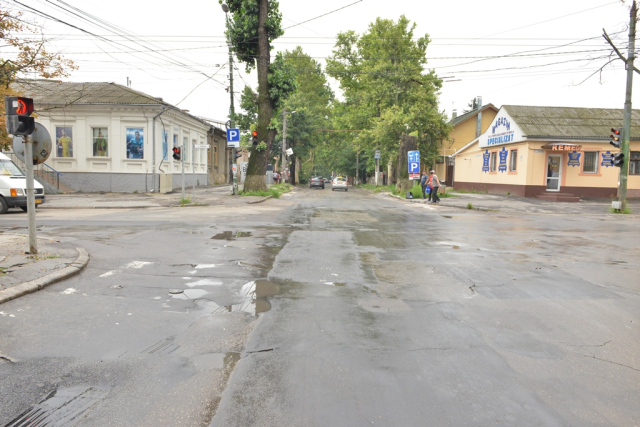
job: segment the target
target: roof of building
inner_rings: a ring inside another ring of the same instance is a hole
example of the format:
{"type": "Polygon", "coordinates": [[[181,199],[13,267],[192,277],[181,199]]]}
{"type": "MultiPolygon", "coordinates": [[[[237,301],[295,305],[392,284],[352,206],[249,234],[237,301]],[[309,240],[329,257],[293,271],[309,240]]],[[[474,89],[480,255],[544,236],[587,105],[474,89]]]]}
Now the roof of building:
{"type": "Polygon", "coordinates": [[[115,83],[101,82],[64,82],[56,80],[40,79],[22,79],[15,82],[11,85],[25,97],[33,98],[35,105],[62,107],[74,105],[99,105],[142,106],[163,106],[191,117],[209,126],[213,125],[205,120],[166,102],[160,98],[149,95],[115,83]]]}
{"type": "Polygon", "coordinates": [[[493,108],[496,112],[499,109],[492,104],[490,103],[486,104],[479,109],[473,110],[456,117],[451,119],[449,122],[450,125],[454,126],[466,120],[467,119],[472,117],[480,111],[484,111],[488,108],[493,108]]]}
{"type": "MultiPolygon", "coordinates": [[[[503,105],[503,108],[522,130],[524,135],[530,138],[543,138],[574,139],[578,138],[591,139],[607,139],[611,134],[611,127],[623,127],[623,109],[560,107],[520,106],[508,105],[503,105]]],[[[631,139],[640,139],[640,110],[632,110],[631,139]]]]}

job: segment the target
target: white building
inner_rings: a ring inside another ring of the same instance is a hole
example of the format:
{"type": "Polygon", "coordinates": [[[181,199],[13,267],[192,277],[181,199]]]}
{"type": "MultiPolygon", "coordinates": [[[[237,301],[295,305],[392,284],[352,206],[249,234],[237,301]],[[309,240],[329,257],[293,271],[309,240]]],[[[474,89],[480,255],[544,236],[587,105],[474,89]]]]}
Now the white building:
{"type": "Polygon", "coordinates": [[[33,98],[39,121],[49,130],[53,141],[53,152],[45,164],[57,172],[62,190],[90,192],[131,192],[168,191],[181,186],[182,161],[173,160],[173,147],[181,147],[186,185],[206,185],[213,181],[224,182],[229,170],[229,156],[225,141],[219,136],[224,132],[207,122],[157,98],[114,83],[76,83],[47,80],[21,80],[13,86],[23,96],[33,98]],[[207,145],[210,149],[197,147],[207,145]]]}

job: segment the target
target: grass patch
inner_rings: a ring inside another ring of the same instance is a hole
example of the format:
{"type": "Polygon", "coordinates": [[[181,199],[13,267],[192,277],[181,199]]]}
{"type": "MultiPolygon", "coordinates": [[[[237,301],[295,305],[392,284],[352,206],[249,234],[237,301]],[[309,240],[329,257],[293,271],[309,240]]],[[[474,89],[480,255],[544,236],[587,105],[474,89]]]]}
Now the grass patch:
{"type": "Polygon", "coordinates": [[[179,201],[180,205],[183,206],[184,206],[191,203],[191,199],[189,198],[181,198],[179,201]]]}
{"type": "Polygon", "coordinates": [[[467,209],[474,209],[474,207],[472,203],[468,203],[467,205],[467,209]]]}
{"type": "Polygon", "coordinates": [[[626,208],[622,210],[618,210],[613,208],[609,208],[609,212],[611,213],[618,214],[630,214],[632,213],[631,209],[627,206],[626,208]]]}
{"type": "Polygon", "coordinates": [[[240,196],[248,196],[267,197],[271,196],[274,198],[279,198],[281,194],[286,192],[291,191],[292,186],[286,182],[281,184],[275,184],[270,187],[267,191],[262,190],[260,191],[244,191],[240,192],[240,196]]]}

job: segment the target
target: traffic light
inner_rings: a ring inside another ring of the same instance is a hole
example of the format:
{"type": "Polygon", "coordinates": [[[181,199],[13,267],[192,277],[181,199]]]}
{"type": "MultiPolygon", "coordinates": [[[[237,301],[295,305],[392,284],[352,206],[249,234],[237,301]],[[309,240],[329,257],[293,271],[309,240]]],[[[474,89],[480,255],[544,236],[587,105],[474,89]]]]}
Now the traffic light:
{"type": "Polygon", "coordinates": [[[15,97],[6,96],[5,101],[6,120],[7,128],[7,133],[14,135],[31,135],[35,129],[35,119],[31,116],[34,111],[33,98],[15,97]]]}
{"type": "Polygon", "coordinates": [[[175,160],[180,161],[181,159],[181,149],[178,147],[173,147],[173,157],[175,160]]]}
{"type": "Polygon", "coordinates": [[[611,162],[612,166],[616,166],[622,168],[624,164],[624,153],[620,152],[612,155],[612,159],[611,162]]]}
{"type": "Polygon", "coordinates": [[[610,144],[617,148],[621,148],[621,140],[620,142],[622,128],[611,128],[612,135],[610,135],[611,139],[610,144]]]}
{"type": "Polygon", "coordinates": [[[241,149],[239,148],[234,148],[234,158],[236,159],[240,157],[242,157],[241,149]]]}
{"type": "Polygon", "coordinates": [[[259,145],[258,144],[258,133],[255,129],[253,132],[252,130],[252,142],[253,146],[259,145]]]}

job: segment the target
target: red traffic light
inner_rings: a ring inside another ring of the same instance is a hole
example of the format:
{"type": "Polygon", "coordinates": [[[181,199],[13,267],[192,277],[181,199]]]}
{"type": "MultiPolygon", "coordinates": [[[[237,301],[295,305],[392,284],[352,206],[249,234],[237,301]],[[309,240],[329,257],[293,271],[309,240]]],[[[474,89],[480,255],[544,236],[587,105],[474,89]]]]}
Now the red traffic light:
{"type": "Polygon", "coordinates": [[[252,130],[252,135],[253,137],[257,137],[258,135],[258,133],[255,129],[253,132],[252,130]]]}
{"type": "Polygon", "coordinates": [[[614,135],[620,135],[621,131],[621,128],[611,128],[611,132],[612,131],[614,135]]]}
{"type": "Polygon", "coordinates": [[[34,110],[34,106],[33,99],[29,98],[21,97],[5,97],[5,107],[7,115],[14,115],[30,117],[34,110]]]}

